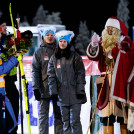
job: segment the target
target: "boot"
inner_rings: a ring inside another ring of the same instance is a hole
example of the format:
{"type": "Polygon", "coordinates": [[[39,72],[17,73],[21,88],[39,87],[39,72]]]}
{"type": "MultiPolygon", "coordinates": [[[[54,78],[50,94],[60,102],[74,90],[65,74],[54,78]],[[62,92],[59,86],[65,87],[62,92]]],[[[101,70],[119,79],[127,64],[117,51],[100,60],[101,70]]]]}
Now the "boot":
{"type": "Polygon", "coordinates": [[[103,134],[114,134],[114,126],[103,126],[103,134]]]}
{"type": "Polygon", "coordinates": [[[120,125],[121,133],[122,134],[127,134],[127,125],[120,125]]]}

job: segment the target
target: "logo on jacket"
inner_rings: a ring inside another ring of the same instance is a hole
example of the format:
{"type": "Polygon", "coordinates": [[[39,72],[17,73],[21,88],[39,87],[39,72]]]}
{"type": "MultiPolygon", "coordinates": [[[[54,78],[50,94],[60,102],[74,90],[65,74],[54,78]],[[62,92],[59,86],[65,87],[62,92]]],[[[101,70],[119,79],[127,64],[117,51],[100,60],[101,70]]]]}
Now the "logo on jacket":
{"type": "Polygon", "coordinates": [[[59,62],[57,62],[57,68],[61,68],[61,63],[59,62]]]}
{"type": "Polygon", "coordinates": [[[70,61],[66,61],[66,64],[70,64],[70,61]]]}
{"type": "Polygon", "coordinates": [[[44,58],[44,60],[49,60],[49,59],[48,55],[45,55],[44,58]]]}

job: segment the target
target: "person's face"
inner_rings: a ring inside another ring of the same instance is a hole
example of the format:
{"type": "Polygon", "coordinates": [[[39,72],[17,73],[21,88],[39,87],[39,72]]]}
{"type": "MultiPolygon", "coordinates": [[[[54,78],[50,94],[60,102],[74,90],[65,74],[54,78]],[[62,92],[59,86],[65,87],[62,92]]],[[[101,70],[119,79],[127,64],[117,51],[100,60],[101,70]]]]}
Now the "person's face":
{"type": "Polygon", "coordinates": [[[113,27],[109,26],[107,28],[107,33],[110,35],[112,35],[113,31],[113,27]]]}
{"type": "Polygon", "coordinates": [[[1,24],[2,30],[2,34],[7,34],[7,30],[6,23],[5,22],[1,24]]]}
{"type": "Polygon", "coordinates": [[[48,43],[54,43],[55,40],[54,35],[54,34],[50,32],[48,33],[47,33],[44,39],[45,42],[48,43]]]}
{"type": "Polygon", "coordinates": [[[66,48],[68,43],[65,39],[62,39],[59,41],[59,45],[60,49],[65,49],[66,48]]]}

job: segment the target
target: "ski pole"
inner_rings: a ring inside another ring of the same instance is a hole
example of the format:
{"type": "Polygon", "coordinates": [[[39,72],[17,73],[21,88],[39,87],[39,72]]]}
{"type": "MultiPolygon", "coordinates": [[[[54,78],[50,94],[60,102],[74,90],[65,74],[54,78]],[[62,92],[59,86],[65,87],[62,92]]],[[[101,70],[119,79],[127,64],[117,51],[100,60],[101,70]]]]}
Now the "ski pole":
{"type": "MultiPolygon", "coordinates": [[[[23,89],[24,93],[24,97],[26,110],[27,122],[28,126],[28,130],[29,134],[31,134],[30,118],[29,106],[28,93],[28,85],[27,87],[28,83],[28,82],[25,78],[25,76],[23,66],[22,60],[19,60],[20,71],[22,80],[23,89]]],[[[9,8],[11,20],[14,34],[15,39],[16,37],[15,30],[13,20],[11,9],[11,4],[10,2],[9,8]]],[[[18,25],[19,26],[19,19],[17,20],[18,22],[17,21],[18,25]]],[[[21,55],[23,54],[19,53],[20,56],[23,56],[21,55]]],[[[16,44],[13,45],[15,45],[15,49],[16,48],[16,44]]],[[[21,31],[16,32],[18,33],[21,31]]],[[[17,51],[16,49],[14,50],[17,51]]],[[[19,27],[17,28],[19,29],[19,27]]],[[[23,128],[22,129],[23,131],[23,128]]]]}
{"type": "MultiPolygon", "coordinates": [[[[24,96],[25,103],[26,113],[27,118],[28,130],[29,134],[31,134],[30,119],[29,105],[28,92],[28,81],[26,80],[24,71],[23,66],[22,60],[23,59],[19,60],[19,63],[21,75],[23,88],[24,96]]],[[[19,18],[15,19],[17,20],[18,27],[17,34],[17,38],[21,38],[21,34],[19,30],[19,25],[20,19],[19,18]]],[[[21,55],[23,54],[19,53],[20,56],[23,56],[21,55]]]]}
{"type": "Polygon", "coordinates": [[[22,97],[22,89],[21,76],[20,65],[19,67],[19,84],[20,98],[20,106],[21,120],[21,133],[23,134],[23,110],[22,97]]]}
{"type": "MultiPolygon", "coordinates": [[[[21,121],[21,134],[23,134],[23,111],[22,98],[22,89],[21,82],[21,78],[20,74],[21,76],[20,71],[20,66],[19,68],[19,85],[20,99],[20,107],[21,121]]],[[[14,35],[15,39],[16,37],[15,29],[14,25],[12,13],[11,6],[11,2],[9,5],[9,9],[11,21],[12,26],[14,35]]],[[[16,48],[16,46],[14,42],[15,50],[16,51],[17,51],[16,48]]]]}
{"type": "MultiPolygon", "coordinates": [[[[29,105],[28,92],[28,81],[26,80],[23,67],[22,60],[19,60],[20,69],[21,73],[22,82],[24,94],[25,103],[26,111],[27,118],[28,130],[29,134],[31,134],[31,130],[30,121],[30,114],[29,105]]],[[[22,56],[21,52],[20,55],[22,56]]]]}

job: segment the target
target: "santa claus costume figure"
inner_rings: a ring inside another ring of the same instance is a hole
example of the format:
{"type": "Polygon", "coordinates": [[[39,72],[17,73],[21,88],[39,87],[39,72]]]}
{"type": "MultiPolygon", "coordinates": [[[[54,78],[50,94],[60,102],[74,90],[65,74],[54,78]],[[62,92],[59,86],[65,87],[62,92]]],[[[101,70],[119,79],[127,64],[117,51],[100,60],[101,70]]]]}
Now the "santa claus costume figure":
{"type": "MultiPolygon", "coordinates": [[[[122,134],[126,134],[127,130],[128,118],[128,108],[130,108],[130,104],[132,104],[132,99],[129,97],[133,95],[129,95],[134,91],[132,90],[131,89],[131,93],[127,90],[127,86],[128,80],[132,72],[133,65],[132,60],[134,49],[134,45],[131,39],[127,36],[128,34],[128,30],[124,23],[119,19],[115,17],[110,17],[106,22],[104,30],[102,32],[102,37],[100,37],[95,32],[92,38],[91,43],[88,45],[87,50],[87,55],[90,60],[98,61],[98,67],[101,73],[101,74],[97,79],[96,81],[97,85],[97,92],[99,99],[98,99],[96,112],[100,117],[100,121],[103,125],[103,133],[113,134],[114,132],[113,126],[116,121],[120,123],[121,133],[122,134]],[[100,92],[100,97],[99,95],[100,92]]],[[[134,130],[132,126],[131,132],[133,130],[134,130]]],[[[133,80],[131,77],[131,81],[133,80]]]]}

